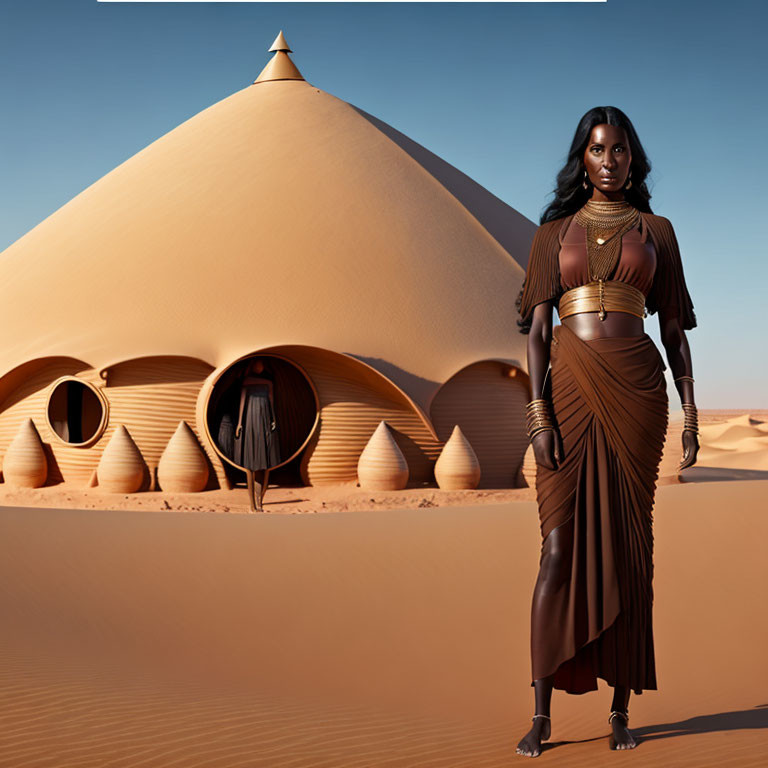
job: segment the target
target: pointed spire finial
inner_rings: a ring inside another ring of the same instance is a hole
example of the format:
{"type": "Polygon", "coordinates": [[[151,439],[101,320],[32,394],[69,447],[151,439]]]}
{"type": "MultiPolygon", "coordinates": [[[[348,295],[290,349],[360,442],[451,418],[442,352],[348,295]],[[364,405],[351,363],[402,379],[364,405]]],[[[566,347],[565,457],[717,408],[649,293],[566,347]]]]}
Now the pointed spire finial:
{"type": "Polygon", "coordinates": [[[267,64],[254,82],[254,84],[267,81],[282,80],[305,80],[288,54],[292,52],[287,43],[281,30],[269,50],[270,52],[274,52],[274,56],[267,64]]]}
{"type": "Polygon", "coordinates": [[[281,29],[278,35],[272,45],[268,50],[271,52],[279,51],[292,52],[286,41],[281,29]]]}

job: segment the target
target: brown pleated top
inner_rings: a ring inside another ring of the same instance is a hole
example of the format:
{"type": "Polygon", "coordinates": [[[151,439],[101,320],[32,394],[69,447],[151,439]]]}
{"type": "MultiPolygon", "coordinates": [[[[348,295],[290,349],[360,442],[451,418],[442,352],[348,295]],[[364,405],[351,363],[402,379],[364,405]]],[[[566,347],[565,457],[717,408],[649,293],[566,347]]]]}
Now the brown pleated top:
{"type": "MultiPolygon", "coordinates": [[[[653,314],[662,309],[671,316],[678,316],[682,329],[689,330],[697,326],[693,304],[687,288],[678,242],[671,223],[663,216],[641,212],[641,221],[638,227],[625,234],[622,240],[622,255],[611,279],[621,280],[636,287],[645,294],[648,314],[653,314]]],[[[532,310],[539,303],[552,300],[557,306],[564,291],[588,282],[585,229],[574,222],[572,214],[540,224],[534,236],[522,288],[516,302],[520,317],[518,324],[522,333],[529,333],[532,310]]]]}
{"type": "MultiPolygon", "coordinates": [[[[643,227],[641,218],[639,224],[623,236],[619,261],[610,279],[631,285],[647,296],[651,288],[656,269],[657,257],[655,247],[647,238],[647,227],[643,227]]],[[[567,290],[590,282],[585,228],[573,218],[562,239],[559,254],[560,282],[563,289],[567,290]]]]}

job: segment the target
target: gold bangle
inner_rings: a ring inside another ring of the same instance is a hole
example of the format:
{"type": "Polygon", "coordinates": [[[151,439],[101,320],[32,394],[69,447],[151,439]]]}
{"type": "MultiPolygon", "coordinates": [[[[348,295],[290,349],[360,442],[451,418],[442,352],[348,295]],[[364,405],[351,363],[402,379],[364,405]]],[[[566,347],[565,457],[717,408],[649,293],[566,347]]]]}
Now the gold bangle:
{"type": "Polygon", "coordinates": [[[541,418],[550,418],[550,414],[548,410],[541,410],[543,411],[530,412],[526,415],[526,419],[529,420],[541,418]]]}
{"type": "Polygon", "coordinates": [[[553,421],[551,417],[547,414],[541,414],[537,415],[533,415],[529,416],[526,420],[526,426],[528,430],[537,426],[546,425],[552,425],[553,421]]]}
{"type": "Polygon", "coordinates": [[[678,377],[677,377],[673,380],[676,381],[687,380],[692,382],[692,383],[696,380],[691,376],[683,375],[678,377]]]}
{"type": "Polygon", "coordinates": [[[550,402],[545,398],[535,398],[526,404],[526,430],[529,440],[542,431],[555,429],[550,410],[550,402]]]}
{"type": "Polygon", "coordinates": [[[554,426],[546,426],[538,429],[529,434],[529,441],[532,441],[533,437],[541,432],[550,430],[555,431],[554,426]]]}
{"type": "Polygon", "coordinates": [[[698,425],[698,408],[692,403],[681,403],[684,414],[684,418],[683,431],[691,431],[698,435],[700,433],[698,425]]]}

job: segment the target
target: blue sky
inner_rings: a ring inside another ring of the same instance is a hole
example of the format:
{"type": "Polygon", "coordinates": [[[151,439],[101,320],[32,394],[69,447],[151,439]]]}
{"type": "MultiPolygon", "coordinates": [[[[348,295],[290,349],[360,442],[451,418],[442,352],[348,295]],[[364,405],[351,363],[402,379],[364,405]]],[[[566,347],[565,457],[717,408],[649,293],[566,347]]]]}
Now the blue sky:
{"type": "MultiPolygon", "coordinates": [[[[768,408],[768,363],[764,309],[768,284],[768,239],[760,225],[768,206],[766,147],[768,110],[764,93],[768,70],[765,36],[768,12],[760,0],[612,0],[606,3],[103,3],[91,0],[1,0],[0,15],[0,250],[8,245],[115,166],[202,109],[249,84],[269,59],[267,49],[281,27],[294,51],[293,58],[308,81],[382,119],[444,158],[534,221],[545,206],[580,116],[592,106],[611,104],[629,114],[651,159],[652,208],[673,221],[700,326],[688,334],[693,353],[697,404],[703,408],[768,408]]],[[[653,317],[646,328],[658,345],[657,321],[653,317]]]]}

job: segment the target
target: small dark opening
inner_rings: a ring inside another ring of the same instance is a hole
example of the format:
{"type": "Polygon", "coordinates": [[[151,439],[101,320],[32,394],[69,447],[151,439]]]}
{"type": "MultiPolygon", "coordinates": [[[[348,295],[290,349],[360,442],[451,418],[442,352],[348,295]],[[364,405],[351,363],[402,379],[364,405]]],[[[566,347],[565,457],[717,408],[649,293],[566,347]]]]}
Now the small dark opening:
{"type": "Polygon", "coordinates": [[[48,415],[51,426],[59,437],[66,442],[76,444],[86,442],[96,435],[104,415],[103,403],[96,393],[85,383],[74,380],[66,380],[57,385],[48,402],[48,415]]]}

